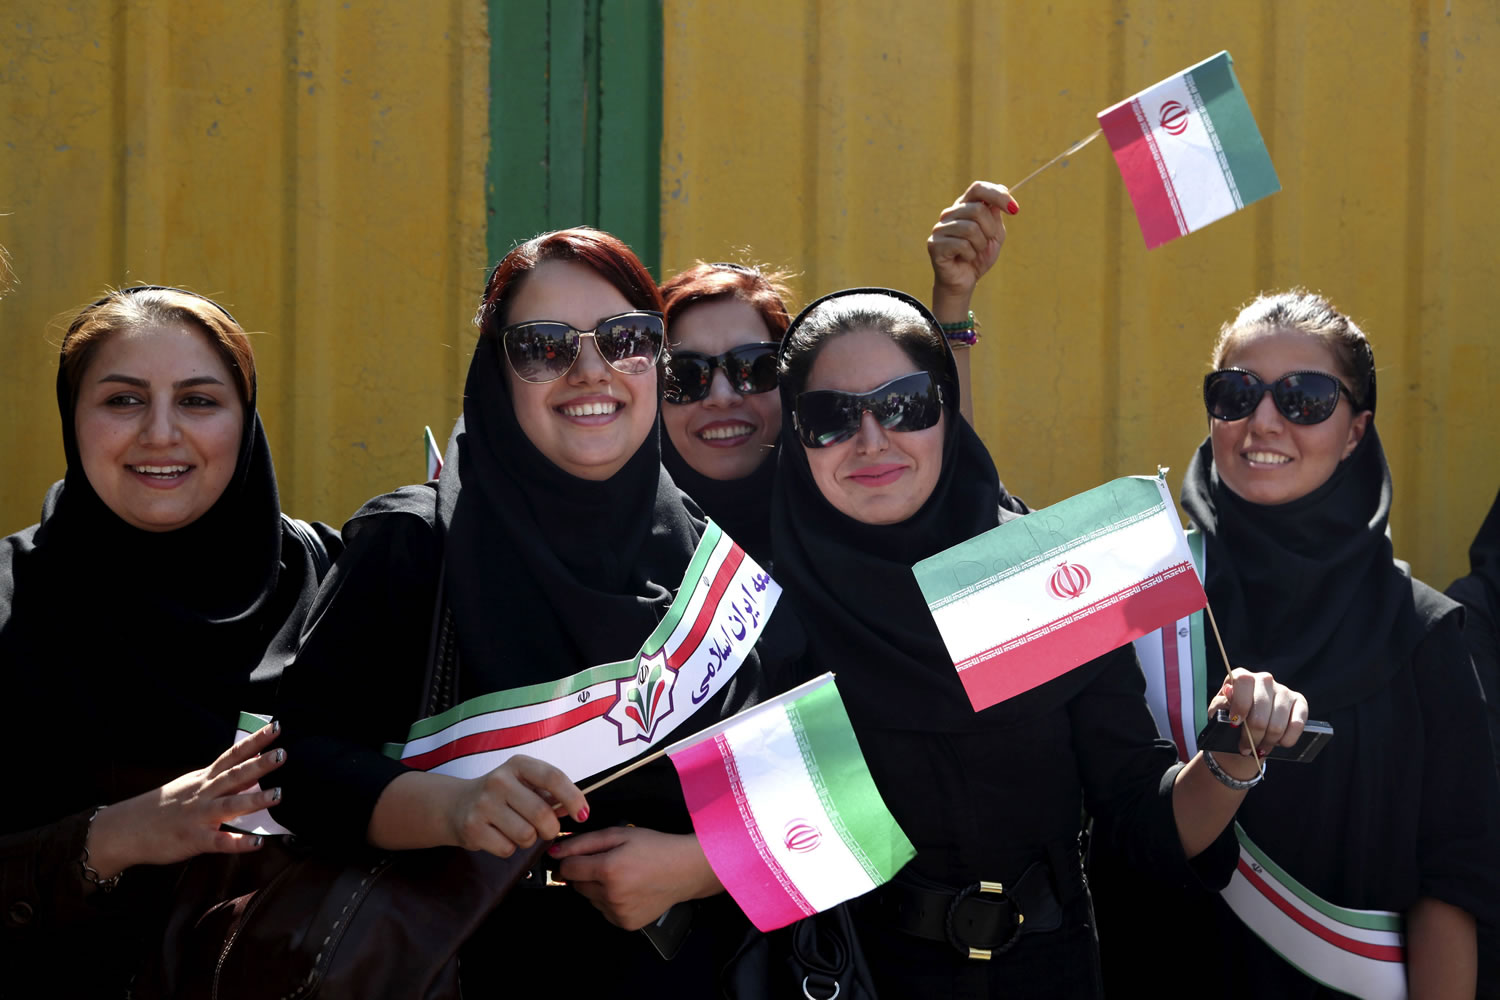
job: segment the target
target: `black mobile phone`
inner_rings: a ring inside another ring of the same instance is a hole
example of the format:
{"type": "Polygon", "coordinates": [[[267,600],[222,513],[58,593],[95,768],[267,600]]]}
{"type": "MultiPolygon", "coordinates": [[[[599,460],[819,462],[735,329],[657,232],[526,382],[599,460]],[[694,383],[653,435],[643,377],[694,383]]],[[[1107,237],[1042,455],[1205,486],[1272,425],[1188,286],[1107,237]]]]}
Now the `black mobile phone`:
{"type": "Polygon", "coordinates": [[[692,901],[684,901],[673,905],[654,922],[645,926],[641,930],[664,960],[670,961],[677,955],[693,924],[695,909],[692,901]]]}
{"type": "MultiPolygon", "coordinates": [[[[1328,723],[1309,720],[1305,725],[1301,737],[1293,747],[1277,746],[1270,751],[1266,760],[1282,760],[1298,762],[1311,762],[1333,736],[1333,729],[1328,723]]],[[[1230,753],[1238,753],[1240,746],[1241,727],[1230,724],[1228,711],[1220,708],[1197,736],[1197,745],[1200,750],[1230,753]]]]}

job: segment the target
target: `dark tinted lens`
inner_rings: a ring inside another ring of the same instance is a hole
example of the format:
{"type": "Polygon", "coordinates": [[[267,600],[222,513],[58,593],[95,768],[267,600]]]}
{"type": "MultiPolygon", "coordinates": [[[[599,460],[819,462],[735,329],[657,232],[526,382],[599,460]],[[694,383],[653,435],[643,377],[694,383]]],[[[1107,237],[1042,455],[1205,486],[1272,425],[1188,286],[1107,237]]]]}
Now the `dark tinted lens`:
{"type": "Polygon", "coordinates": [[[938,423],[942,408],[941,395],[936,381],[928,373],[918,372],[895,380],[868,393],[860,394],[828,390],[805,392],[799,395],[796,407],[800,439],[809,447],[828,447],[846,440],[857,432],[864,411],[869,410],[883,427],[891,431],[908,432],[928,429],[938,423]]]}
{"type": "Polygon", "coordinates": [[[1288,420],[1300,424],[1316,424],[1329,418],[1336,407],[1339,395],[1339,382],[1331,376],[1315,372],[1304,372],[1287,375],[1275,384],[1273,392],[1277,407],[1288,420]]]}
{"type": "Polygon", "coordinates": [[[727,374],[733,387],[742,394],[756,394],[766,392],[777,387],[778,379],[776,356],[778,345],[767,343],[742,345],[727,352],[726,362],[727,374]]]}
{"type": "Polygon", "coordinates": [[[605,360],[618,370],[628,374],[640,374],[650,369],[660,357],[664,328],[662,319],[658,316],[642,313],[627,315],[610,319],[596,331],[596,341],[605,360]]]}
{"type": "Polygon", "coordinates": [[[870,402],[870,408],[884,428],[895,431],[908,432],[930,428],[938,422],[941,412],[941,398],[934,380],[924,372],[899,379],[884,390],[884,398],[870,402]]]}
{"type": "Polygon", "coordinates": [[[699,401],[707,396],[711,385],[712,371],[709,360],[706,356],[692,352],[674,352],[668,364],[669,377],[665,394],[668,401],[681,404],[699,401]]]}
{"type": "Polygon", "coordinates": [[[1241,419],[1252,413],[1265,391],[1265,386],[1259,379],[1247,372],[1226,370],[1212,373],[1205,379],[1204,398],[1208,413],[1213,417],[1221,420],[1230,421],[1241,419]]]}
{"type": "Polygon", "coordinates": [[[560,377],[568,370],[577,354],[579,339],[577,332],[563,323],[539,322],[516,325],[506,330],[502,336],[506,357],[518,377],[527,382],[543,383],[552,381],[560,377]]]}
{"type": "Polygon", "coordinates": [[[862,413],[860,396],[834,391],[814,391],[801,394],[798,399],[797,412],[799,433],[804,445],[815,448],[829,447],[847,439],[857,431],[862,413]]]}

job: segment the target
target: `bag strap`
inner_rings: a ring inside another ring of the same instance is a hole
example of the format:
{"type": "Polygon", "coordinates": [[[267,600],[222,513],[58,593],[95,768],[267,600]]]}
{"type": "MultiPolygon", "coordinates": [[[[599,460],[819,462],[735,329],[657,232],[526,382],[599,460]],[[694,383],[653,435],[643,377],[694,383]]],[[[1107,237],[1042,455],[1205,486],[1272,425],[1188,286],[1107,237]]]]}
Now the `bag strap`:
{"type": "Polygon", "coordinates": [[[321,583],[332,566],[332,559],[322,539],[308,522],[294,518],[282,512],[281,517],[285,528],[302,543],[312,557],[317,581],[321,583]]]}
{"type": "Polygon", "coordinates": [[[458,667],[458,653],[452,611],[445,598],[445,559],[440,561],[431,627],[427,662],[424,677],[422,698],[416,718],[424,718],[443,713],[456,702],[458,667]]]}

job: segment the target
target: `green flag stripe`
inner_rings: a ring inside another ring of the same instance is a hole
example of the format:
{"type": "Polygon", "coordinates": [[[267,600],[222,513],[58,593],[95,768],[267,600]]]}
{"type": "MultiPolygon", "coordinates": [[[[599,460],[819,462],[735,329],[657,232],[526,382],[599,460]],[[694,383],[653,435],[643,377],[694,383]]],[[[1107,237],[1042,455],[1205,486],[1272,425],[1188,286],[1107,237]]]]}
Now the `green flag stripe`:
{"type": "MultiPolygon", "coordinates": [[[[1192,666],[1196,696],[1193,700],[1196,732],[1200,732],[1207,724],[1207,699],[1204,694],[1209,690],[1206,678],[1206,613],[1201,609],[1189,617],[1192,666]]],[[[1204,540],[1202,534],[1194,529],[1185,536],[1198,574],[1203,577],[1204,558],[1203,551],[1204,540]]]]}
{"type": "Polygon", "coordinates": [[[785,706],[809,773],[819,793],[825,812],[832,818],[842,840],[877,885],[890,880],[915,854],[914,848],[888,812],[870,774],[835,685],[826,685],[785,706]]]}
{"type": "Polygon", "coordinates": [[[271,717],[254,713],[240,712],[238,716],[237,729],[252,734],[262,728],[271,721],[271,717]]]}
{"type": "Polygon", "coordinates": [[[1282,189],[1257,125],[1235,75],[1228,52],[1223,53],[1193,68],[1187,75],[1200,94],[1233,176],[1232,184],[1238,189],[1243,204],[1248,204],[1282,189]]]}
{"type": "Polygon", "coordinates": [[[961,562],[939,555],[918,563],[913,569],[919,585],[931,609],[935,611],[952,602],[1054,558],[1078,546],[1129,527],[1167,509],[1153,478],[1125,478],[1115,480],[976,537],[966,547],[976,561],[961,562]]]}
{"type": "Polygon", "coordinates": [[[1402,922],[1399,916],[1375,912],[1346,909],[1323,899],[1304,886],[1261,851],[1249,838],[1240,825],[1235,823],[1235,832],[1240,843],[1253,858],[1284,887],[1288,889],[1309,906],[1328,917],[1349,925],[1369,930],[1386,931],[1399,933],[1402,929],[1402,922]]]}
{"type": "Polygon", "coordinates": [[[715,523],[709,520],[706,530],[695,551],[677,594],[664,617],[642,647],[643,654],[651,654],[661,649],[681,621],[715,550],[718,546],[724,533],[715,523]]]}

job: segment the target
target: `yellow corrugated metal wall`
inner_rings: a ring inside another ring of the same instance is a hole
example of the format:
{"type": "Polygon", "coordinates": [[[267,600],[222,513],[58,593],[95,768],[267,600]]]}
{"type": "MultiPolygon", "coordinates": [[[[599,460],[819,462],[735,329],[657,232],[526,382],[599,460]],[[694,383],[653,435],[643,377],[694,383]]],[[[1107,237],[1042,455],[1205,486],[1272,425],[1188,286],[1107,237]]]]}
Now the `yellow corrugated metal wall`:
{"type": "Polygon", "coordinates": [[[1418,574],[1441,586],[1466,569],[1466,547],[1500,484],[1500,435],[1490,382],[1500,371],[1500,274],[1494,234],[1500,231],[1500,4],[1351,0],[1335,3],[1050,2],[837,0],[743,4],[666,0],[664,33],[662,244],[665,273],[748,246],[756,258],[797,268],[801,299],[853,284],[891,284],[926,296],[931,281],[923,244],[937,213],[976,176],[1012,183],[1093,129],[1096,111],[1227,47],[1282,180],[1284,191],[1198,233],[1147,253],[1107,146],[1098,142],[1024,188],[1003,256],[975,299],[986,337],[973,354],[977,423],[1009,486],[1034,504],[1048,504],[1113,476],[1173,466],[1173,484],[1207,428],[1198,387],[1218,325],[1257,290],[1299,283],[1324,291],[1365,326],[1375,346],[1381,381],[1379,425],[1396,477],[1394,541],[1418,574]]]}
{"type": "Polygon", "coordinates": [[[218,297],[255,336],[263,413],[277,462],[285,509],[339,523],[369,496],[419,478],[423,464],[420,431],[429,422],[442,439],[457,414],[473,314],[486,274],[484,181],[489,45],[483,3],[337,2],[197,3],[186,0],[88,0],[74,4],[12,0],[0,32],[0,244],[8,248],[19,283],[0,302],[0,534],[35,522],[45,488],[64,468],[52,387],[61,328],[48,322],[96,297],[104,286],[142,281],[179,284],[218,297]]]}

